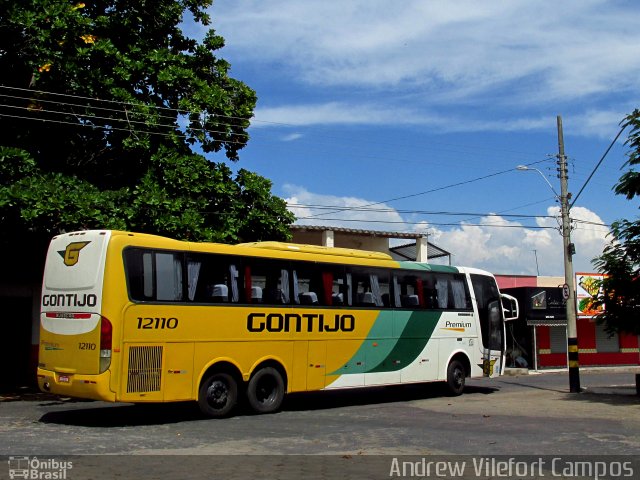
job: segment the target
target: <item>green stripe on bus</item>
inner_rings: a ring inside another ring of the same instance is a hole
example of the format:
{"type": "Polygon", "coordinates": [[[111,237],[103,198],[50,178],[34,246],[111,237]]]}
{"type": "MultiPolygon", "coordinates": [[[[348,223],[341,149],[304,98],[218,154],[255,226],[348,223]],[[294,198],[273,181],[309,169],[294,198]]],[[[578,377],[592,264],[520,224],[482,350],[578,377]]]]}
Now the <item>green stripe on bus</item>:
{"type": "Polygon", "coordinates": [[[441,316],[441,312],[425,311],[382,311],[379,315],[366,338],[351,359],[330,375],[356,374],[367,373],[397,371],[412,363],[423,350],[431,336],[441,316]]]}
{"type": "Polygon", "coordinates": [[[455,267],[443,265],[436,265],[406,261],[399,261],[398,264],[401,269],[416,270],[432,272],[437,273],[460,273],[459,269],[455,267]]]}
{"type": "Polygon", "coordinates": [[[384,361],[372,367],[371,363],[367,361],[368,367],[367,372],[371,373],[376,372],[383,372],[396,371],[406,367],[413,362],[424,349],[434,330],[441,316],[441,312],[425,311],[417,311],[409,312],[395,311],[395,320],[396,326],[403,325],[402,332],[384,361]]]}

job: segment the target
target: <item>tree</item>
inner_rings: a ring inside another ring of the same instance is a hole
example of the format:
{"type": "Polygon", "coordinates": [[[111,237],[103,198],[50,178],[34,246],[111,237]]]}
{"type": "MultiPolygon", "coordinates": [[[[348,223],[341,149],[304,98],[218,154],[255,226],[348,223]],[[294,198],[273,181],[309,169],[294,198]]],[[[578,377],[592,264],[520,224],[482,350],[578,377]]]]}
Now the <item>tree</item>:
{"type": "Polygon", "coordinates": [[[4,250],[31,246],[39,249],[51,236],[62,231],[89,228],[116,228],[168,235],[179,238],[224,242],[288,238],[290,225],[294,219],[283,201],[270,193],[271,182],[243,169],[234,174],[226,163],[208,161],[202,154],[225,154],[228,161],[236,162],[249,137],[247,131],[256,101],[255,91],[229,76],[230,64],[215,55],[224,45],[224,40],[209,28],[201,43],[184,35],[180,25],[184,17],[197,25],[208,26],[210,0],[99,0],[85,3],[60,0],[25,0],[21,2],[0,0],[0,220],[2,224],[0,243],[4,250]]]}
{"type": "MultiPolygon", "coordinates": [[[[604,306],[604,311],[596,317],[609,333],[624,332],[636,335],[640,334],[640,218],[635,220],[622,219],[613,223],[611,231],[612,240],[605,248],[602,255],[594,259],[594,264],[599,270],[607,275],[602,282],[602,289],[595,298],[596,304],[604,306]]],[[[640,196],[640,173],[633,168],[640,163],[640,109],[633,112],[624,119],[624,126],[631,129],[627,142],[630,148],[625,166],[630,169],[623,174],[614,188],[616,194],[625,195],[629,201],[640,196]]]]}

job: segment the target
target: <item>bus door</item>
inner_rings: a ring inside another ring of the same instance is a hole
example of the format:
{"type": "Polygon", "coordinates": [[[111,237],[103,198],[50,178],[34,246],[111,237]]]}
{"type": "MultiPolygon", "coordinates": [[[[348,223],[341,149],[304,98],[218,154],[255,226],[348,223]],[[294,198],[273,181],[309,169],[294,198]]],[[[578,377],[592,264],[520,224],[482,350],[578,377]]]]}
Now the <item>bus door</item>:
{"type": "Polygon", "coordinates": [[[502,305],[498,288],[494,278],[490,276],[475,274],[470,274],[478,311],[482,342],[482,360],[483,376],[488,377],[500,376],[504,364],[505,344],[505,334],[502,305]]]}

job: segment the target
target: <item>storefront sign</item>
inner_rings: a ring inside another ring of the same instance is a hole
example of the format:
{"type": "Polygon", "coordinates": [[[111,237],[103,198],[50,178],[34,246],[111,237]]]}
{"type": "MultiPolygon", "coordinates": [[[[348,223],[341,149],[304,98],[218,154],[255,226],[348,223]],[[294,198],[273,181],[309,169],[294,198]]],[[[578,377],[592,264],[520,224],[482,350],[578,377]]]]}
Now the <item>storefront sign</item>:
{"type": "Polygon", "coordinates": [[[590,318],[602,312],[603,310],[602,306],[595,306],[593,297],[597,295],[601,289],[602,281],[605,277],[603,274],[591,273],[576,273],[576,290],[577,316],[581,318],[590,318]]]}

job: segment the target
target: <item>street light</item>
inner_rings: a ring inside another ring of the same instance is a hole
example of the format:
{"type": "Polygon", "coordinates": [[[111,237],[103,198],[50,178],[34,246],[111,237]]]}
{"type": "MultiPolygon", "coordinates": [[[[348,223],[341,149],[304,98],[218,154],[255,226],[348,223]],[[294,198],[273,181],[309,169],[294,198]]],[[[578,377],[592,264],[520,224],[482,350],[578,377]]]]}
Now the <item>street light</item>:
{"type": "Polygon", "coordinates": [[[581,391],[580,387],[576,311],[575,286],[575,279],[573,270],[572,257],[575,252],[575,248],[570,237],[570,219],[569,215],[570,207],[569,202],[570,194],[568,194],[566,157],[564,153],[564,146],[562,130],[562,121],[560,116],[557,117],[559,151],[558,160],[561,188],[561,195],[557,193],[544,174],[537,169],[521,165],[515,168],[520,171],[537,171],[549,185],[561,207],[562,228],[564,265],[565,281],[563,288],[563,294],[567,302],[566,310],[567,314],[567,341],[570,393],[577,393],[581,391]]]}
{"type": "Polygon", "coordinates": [[[538,173],[544,180],[549,186],[553,192],[557,200],[561,199],[560,198],[560,195],[556,192],[554,188],[547,178],[539,169],[530,167],[523,165],[519,165],[515,168],[520,171],[534,171],[538,173]]]}

